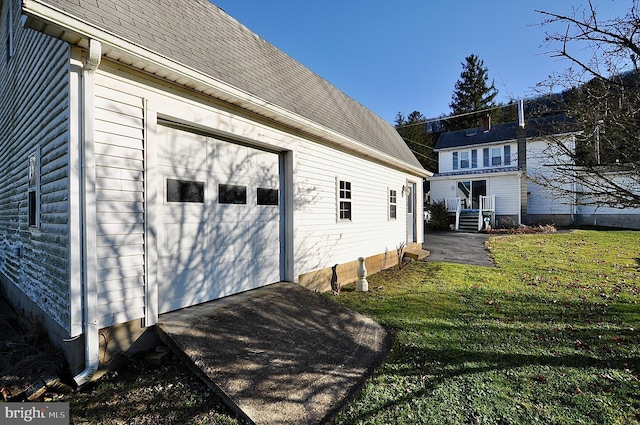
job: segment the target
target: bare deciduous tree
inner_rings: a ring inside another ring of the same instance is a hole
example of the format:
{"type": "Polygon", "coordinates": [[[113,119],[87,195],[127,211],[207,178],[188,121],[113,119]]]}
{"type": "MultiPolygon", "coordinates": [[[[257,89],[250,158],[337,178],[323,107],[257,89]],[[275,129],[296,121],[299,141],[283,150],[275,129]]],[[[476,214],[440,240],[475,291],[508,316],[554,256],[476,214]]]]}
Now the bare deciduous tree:
{"type": "MultiPolygon", "coordinates": [[[[554,173],[535,177],[539,182],[564,195],[576,198],[579,203],[620,208],[640,207],[640,80],[638,70],[638,61],[640,57],[640,17],[637,0],[633,0],[626,15],[608,19],[600,18],[598,10],[591,0],[585,6],[574,9],[567,15],[538,10],[543,17],[541,25],[547,29],[545,41],[551,56],[567,60],[569,65],[565,72],[548,76],[548,80],[539,84],[539,89],[557,103],[547,102],[541,113],[562,112],[579,130],[571,139],[564,136],[554,138],[545,157],[547,166],[553,167],[554,173]]],[[[567,133],[558,129],[555,133],[567,133]]]]}

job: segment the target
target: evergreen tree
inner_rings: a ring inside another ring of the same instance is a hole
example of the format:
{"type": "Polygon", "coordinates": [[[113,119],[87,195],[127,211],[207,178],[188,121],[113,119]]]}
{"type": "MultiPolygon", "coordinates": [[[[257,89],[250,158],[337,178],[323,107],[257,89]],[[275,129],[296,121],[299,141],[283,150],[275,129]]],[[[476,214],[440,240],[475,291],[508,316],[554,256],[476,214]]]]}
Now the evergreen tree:
{"type": "MultiPolygon", "coordinates": [[[[460,75],[460,79],[456,82],[454,91],[450,105],[452,116],[478,111],[496,106],[494,102],[498,92],[493,81],[489,84],[488,68],[484,64],[483,60],[473,53],[467,57],[462,65],[463,69],[460,75]]],[[[482,122],[483,115],[478,114],[474,114],[458,118],[451,119],[447,121],[447,130],[456,130],[470,128],[479,126],[482,122]]]]}
{"type": "Polygon", "coordinates": [[[408,147],[412,150],[425,169],[437,172],[438,167],[437,160],[437,155],[433,152],[434,142],[434,138],[430,131],[427,121],[423,114],[418,111],[414,111],[406,117],[401,113],[398,113],[395,120],[396,129],[403,138],[408,147]]]}

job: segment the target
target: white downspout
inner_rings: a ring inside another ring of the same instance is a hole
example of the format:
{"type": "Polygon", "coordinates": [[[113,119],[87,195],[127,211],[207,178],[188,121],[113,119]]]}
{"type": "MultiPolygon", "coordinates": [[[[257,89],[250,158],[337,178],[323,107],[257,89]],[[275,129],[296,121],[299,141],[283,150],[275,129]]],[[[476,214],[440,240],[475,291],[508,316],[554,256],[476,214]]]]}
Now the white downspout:
{"type": "Polygon", "coordinates": [[[83,69],[82,80],[82,146],[82,187],[83,201],[82,205],[83,243],[83,266],[84,284],[82,300],[83,316],[83,329],[85,340],[85,369],[73,378],[78,386],[82,386],[90,380],[99,368],[99,333],[97,315],[96,237],[95,173],[94,138],[94,95],[95,71],[101,62],[101,43],[90,38],[88,50],[83,69]]]}

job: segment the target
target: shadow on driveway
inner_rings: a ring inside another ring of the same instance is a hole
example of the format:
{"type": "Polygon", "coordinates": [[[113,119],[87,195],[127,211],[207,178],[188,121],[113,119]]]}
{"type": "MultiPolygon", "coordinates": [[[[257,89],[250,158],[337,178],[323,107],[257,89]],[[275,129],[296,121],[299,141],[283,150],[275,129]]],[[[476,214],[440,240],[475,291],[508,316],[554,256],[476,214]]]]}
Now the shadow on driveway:
{"type": "Polygon", "coordinates": [[[486,248],[485,243],[489,238],[489,234],[479,233],[447,232],[427,232],[425,235],[424,249],[428,250],[432,253],[425,260],[429,262],[443,262],[474,265],[489,267],[496,267],[489,254],[489,250],[486,248]]]}

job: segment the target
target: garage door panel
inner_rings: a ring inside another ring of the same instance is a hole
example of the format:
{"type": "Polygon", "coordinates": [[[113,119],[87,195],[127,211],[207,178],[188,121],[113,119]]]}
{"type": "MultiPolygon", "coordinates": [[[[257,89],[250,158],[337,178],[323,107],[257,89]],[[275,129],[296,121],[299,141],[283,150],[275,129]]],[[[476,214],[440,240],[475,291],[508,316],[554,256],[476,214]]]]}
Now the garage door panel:
{"type": "Polygon", "coordinates": [[[216,164],[215,171],[218,173],[230,176],[247,175],[252,167],[252,156],[254,156],[257,151],[244,146],[221,141],[218,141],[216,145],[216,164]]]}
{"type": "Polygon", "coordinates": [[[207,236],[201,223],[165,223],[161,232],[160,239],[161,241],[162,251],[158,254],[166,256],[181,253],[189,253],[207,250],[207,236]]]}
{"type": "Polygon", "coordinates": [[[279,155],[180,130],[160,128],[159,171],[161,178],[158,184],[159,194],[158,240],[160,296],[160,311],[164,312],[263,286],[280,280],[280,264],[279,155]],[[185,182],[172,182],[169,194],[166,180],[179,179],[185,182]],[[176,199],[180,202],[168,202],[168,198],[176,199]],[[260,201],[257,189],[262,187],[260,201]],[[241,186],[220,188],[220,185],[241,186]]]}

